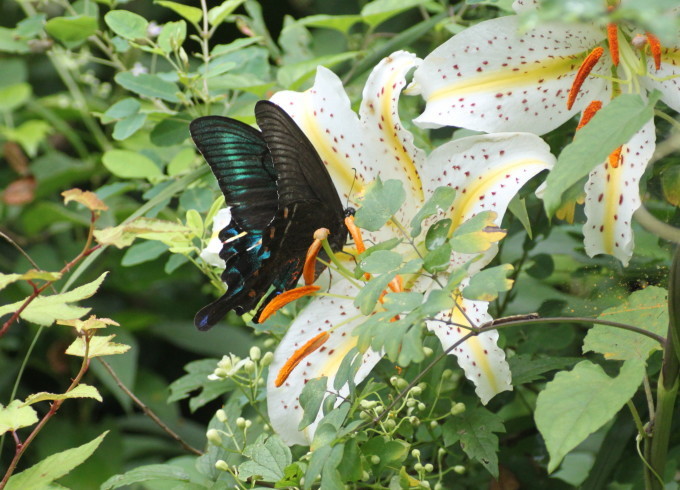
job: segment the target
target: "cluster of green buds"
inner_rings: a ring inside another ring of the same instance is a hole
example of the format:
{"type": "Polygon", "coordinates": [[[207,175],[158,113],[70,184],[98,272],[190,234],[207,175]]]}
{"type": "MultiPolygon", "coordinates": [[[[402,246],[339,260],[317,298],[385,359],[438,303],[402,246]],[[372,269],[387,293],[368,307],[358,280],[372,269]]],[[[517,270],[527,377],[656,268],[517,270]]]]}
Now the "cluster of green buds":
{"type": "Polygon", "coordinates": [[[253,378],[258,380],[259,384],[264,384],[264,379],[259,376],[263,369],[271,364],[273,357],[272,352],[266,352],[263,356],[259,347],[253,346],[250,350],[248,357],[242,359],[234,354],[224,355],[213,372],[207,378],[213,380],[234,379],[235,381],[250,382],[253,378]]]}

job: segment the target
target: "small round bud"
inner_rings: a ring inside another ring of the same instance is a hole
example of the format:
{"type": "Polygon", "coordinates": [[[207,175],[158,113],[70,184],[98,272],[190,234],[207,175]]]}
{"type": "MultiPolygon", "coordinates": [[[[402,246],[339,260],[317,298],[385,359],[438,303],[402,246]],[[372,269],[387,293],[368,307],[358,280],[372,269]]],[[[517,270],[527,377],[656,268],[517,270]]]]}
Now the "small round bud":
{"type": "Polygon", "coordinates": [[[442,448],[439,448],[438,451],[438,455],[439,457],[443,457],[447,453],[446,449],[442,448]]]}
{"type": "Polygon", "coordinates": [[[423,391],[427,388],[427,384],[426,382],[422,382],[418,384],[417,387],[421,389],[421,391],[423,391]]]}
{"type": "Polygon", "coordinates": [[[419,449],[413,449],[411,452],[411,456],[416,459],[419,459],[420,457],[420,453],[419,449]]]}
{"type": "Polygon", "coordinates": [[[419,418],[415,416],[411,416],[410,418],[410,422],[414,427],[418,427],[420,424],[420,420],[419,418]]]}
{"type": "Polygon", "coordinates": [[[249,359],[247,360],[246,360],[243,366],[244,369],[246,373],[251,374],[256,371],[256,363],[249,359]]]}
{"type": "Polygon", "coordinates": [[[273,359],[273,353],[269,351],[262,356],[260,364],[264,367],[270,365],[273,359]]]}
{"type": "Polygon", "coordinates": [[[245,420],[244,427],[247,429],[251,427],[252,425],[252,421],[250,420],[245,420]]]}
{"type": "Polygon", "coordinates": [[[360,402],[360,407],[365,410],[371,409],[375,407],[377,405],[377,401],[365,400],[365,399],[360,402]]]}
{"type": "Polygon", "coordinates": [[[445,380],[451,378],[453,374],[453,370],[449,369],[445,369],[442,373],[441,377],[445,380]]]}
{"type": "Polygon", "coordinates": [[[465,473],[466,469],[463,465],[456,465],[453,467],[453,471],[458,474],[462,474],[465,473]]]}
{"type": "Polygon", "coordinates": [[[270,424],[264,424],[262,430],[266,432],[269,432],[271,429],[272,428],[268,425],[270,424]]]}
{"type": "Polygon", "coordinates": [[[372,455],[370,459],[370,460],[373,465],[377,465],[380,463],[381,459],[378,455],[372,455]]]}
{"type": "Polygon", "coordinates": [[[379,405],[374,408],[374,412],[377,414],[381,414],[385,409],[385,407],[381,405],[379,405]]]}
{"type": "Polygon", "coordinates": [[[257,382],[258,387],[259,386],[263,386],[264,384],[265,383],[263,378],[259,378],[257,382]]]}
{"type": "Polygon", "coordinates": [[[222,442],[220,434],[216,429],[209,429],[206,433],[206,437],[211,444],[216,445],[221,445],[222,442]]]}
{"type": "Polygon", "coordinates": [[[383,422],[384,427],[388,430],[391,430],[395,428],[396,426],[396,421],[392,419],[388,419],[383,422]]]}
{"type": "Polygon", "coordinates": [[[451,409],[450,413],[455,416],[465,412],[466,408],[465,404],[461,402],[458,402],[453,405],[451,409]]]}
{"type": "Polygon", "coordinates": [[[257,346],[252,346],[249,351],[249,357],[254,361],[258,361],[261,357],[261,351],[259,347],[257,346]]]}
{"type": "Polygon", "coordinates": [[[417,386],[413,386],[415,387],[412,387],[409,393],[413,396],[416,397],[421,395],[422,393],[422,389],[417,386]]]}
{"type": "Polygon", "coordinates": [[[434,487],[434,490],[444,490],[444,488],[442,484],[440,483],[436,483],[434,487]]]}
{"type": "Polygon", "coordinates": [[[371,418],[371,416],[368,412],[362,411],[359,414],[359,418],[363,420],[367,420],[367,419],[371,418]]]}
{"type": "Polygon", "coordinates": [[[439,423],[435,420],[432,420],[430,423],[430,427],[434,429],[434,428],[438,427],[439,423]]]}
{"type": "Polygon", "coordinates": [[[420,411],[424,411],[426,409],[426,405],[424,403],[420,402],[419,402],[417,406],[417,409],[420,411]]]}
{"type": "Polygon", "coordinates": [[[269,338],[265,340],[263,344],[265,348],[268,348],[273,346],[276,342],[276,340],[272,338],[269,338]]]}
{"type": "Polygon", "coordinates": [[[216,461],[215,466],[215,468],[221,471],[225,471],[225,472],[229,470],[229,466],[227,462],[223,460],[219,459],[221,460],[216,461]]]}
{"type": "Polygon", "coordinates": [[[398,378],[396,387],[400,390],[404,390],[408,385],[409,383],[403,378],[398,378]]]}
{"type": "Polygon", "coordinates": [[[426,357],[430,357],[434,352],[434,350],[428,347],[423,347],[423,351],[426,357]]]}
{"type": "Polygon", "coordinates": [[[430,482],[426,480],[423,480],[419,482],[422,487],[429,489],[430,487],[430,482]]]}
{"type": "Polygon", "coordinates": [[[410,407],[414,407],[416,404],[417,403],[416,400],[412,399],[408,399],[406,402],[406,406],[410,408],[410,407]]]}
{"type": "Polygon", "coordinates": [[[399,378],[396,376],[391,376],[389,382],[390,380],[390,384],[396,387],[397,383],[399,378]]]}
{"type": "Polygon", "coordinates": [[[219,422],[224,423],[227,421],[227,416],[226,412],[222,409],[218,409],[216,413],[216,418],[217,418],[219,422]]]}
{"type": "Polygon", "coordinates": [[[434,468],[432,464],[430,463],[428,463],[424,465],[424,469],[427,473],[431,473],[432,472],[434,468]]]}
{"type": "Polygon", "coordinates": [[[362,474],[361,479],[362,481],[366,481],[370,479],[370,475],[367,471],[363,471],[362,474]]]}
{"type": "Polygon", "coordinates": [[[245,428],[246,424],[246,420],[242,417],[238,417],[236,420],[236,426],[241,429],[245,428]]]}
{"type": "Polygon", "coordinates": [[[418,462],[414,465],[414,469],[417,473],[418,472],[422,471],[424,467],[423,466],[422,464],[418,462]]]}

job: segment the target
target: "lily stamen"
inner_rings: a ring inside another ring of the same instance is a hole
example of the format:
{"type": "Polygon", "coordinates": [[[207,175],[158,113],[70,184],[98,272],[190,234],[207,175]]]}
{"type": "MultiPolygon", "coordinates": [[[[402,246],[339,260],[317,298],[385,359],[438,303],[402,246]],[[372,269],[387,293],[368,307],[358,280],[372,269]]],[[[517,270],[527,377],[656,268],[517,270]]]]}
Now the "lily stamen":
{"type": "Polygon", "coordinates": [[[366,249],[363,240],[362,235],[359,229],[356,225],[354,221],[354,216],[347,216],[345,219],[345,224],[355,244],[357,251],[359,254],[363,253],[366,249]]]}
{"type": "Polygon", "coordinates": [[[302,275],[306,285],[309,285],[313,283],[315,278],[316,260],[318,254],[322,247],[322,241],[327,239],[330,233],[330,231],[326,228],[320,228],[315,231],[314,236],[314,240],[307,252],[303,269],[303,273],[302,275]]]}
{"type": "Polygon", "coordinates": [[[567,105],[567,109],[571,109],[583,83],[604,53],[604,48],[597,46],[586,57],[580,67],[575,77],[568,96],[567,105]]]}
{"type": "Polygon", "coordinates": [[[576,129],[577,131],[587,124],[602,107],[603,105],[601,101],[595,100],[590,103],[584,111],[580,121],[576,129]]]}
{"type": "Polygon", "coordinates": [[[607,26],[607,33],[609,49],[612,60],[613,66],[618,66],[619,62],[619,53],[618,30],[616,23],[609,23],[607,26]]]}
{"type": "Polygon", "coordinates": [[[320,286],[314,285],[307,285],[286,291],[277,296],[266,305],[258,319],[258,323],[262,323],[277,311],[293,301],[302,297],[310,295],[320,290],[320,286]]]}
{"type": "Polygon", "coordinates": [[[608,160],[609,165],[613,168],[618,168],[621,158],[622,146],[621,146],[616,149],[609,155],[608,160]]]}
{"type": "Polygon", "coordinates": [[[657,70],[659,70],[661,66],[661,48],[662,50],[661,44],[659,40],[656,36],[651,33],[647,32],[646,35],[649,47],[650,47],[650,51],[654,60],[655,68],[657,70]]]}
{"type": "Polygon", "coordinates": [[[330,335],[327,331],[323,331],[304,344],[301,348],[297,349],[281,368],[274,383],[277,388],[283,385],[297,365],[305,358],[317,350],[329,339],[330,335]]]}

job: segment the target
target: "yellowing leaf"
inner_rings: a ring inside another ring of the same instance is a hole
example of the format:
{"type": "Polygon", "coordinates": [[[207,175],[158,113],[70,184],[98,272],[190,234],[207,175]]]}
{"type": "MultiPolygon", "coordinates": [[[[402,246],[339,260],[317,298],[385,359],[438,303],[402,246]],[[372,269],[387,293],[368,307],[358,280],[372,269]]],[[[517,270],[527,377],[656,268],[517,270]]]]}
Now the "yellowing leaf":
{"type": "Polygon", "coordinates": [[[484,252],[489,249],[492,244],[498,242],[506,236],[507,232],[495,225],[497,214],[492,211],[487,211],[478,214],[463,223],[453,230],[449,243],[454,251],[461,253],[471,254],[484,252]]]}
{"type": "Polygon", "coordinates": [[[146,218],[139,218],[129,223],[94,231],[94,235],[99,244],[108,245],[113,245],[119,248],[124,248],[130,246],[137,237],[152,240],[156,240],[171,245],[187,241],[187,236],[191,234],[191,229],[180,223],[162,220],[146,218]]]}
{"type": "Polygon", "coordinates": [[[26,406],[19,400],[14,400],[6,407],[0,404],[0,435],[10,430],[15,430],[24,427],[30,426],[38,422],[37,414],[33,408],[26,406]]]}
{"type": "Polygon", "coordinates": [[[90,191],[83,191],[77,188],[75,188],[62,192],[61,194],[64,198],[64,203],[66,204],[72,201],[78,202],[92,211],[104,211],[108,210],[108,206],[98,198],[96,194],[90,191]]]}
{"type": "Polygon", "coordinates": [[[74,327],[78,332],[86,331],[96,329],[100,329],[105,328],[109,325],[120,326],[117,322],[107,318],[98,318],[94,315],[91,315],[88,319],[84,320],[77,319],[71,320],[67,320],[57,321],[58,324],[63,325],[74,327]]]}
{"type": "MultiPolygon", "coordinates": [[[[111,342],[115,335],[111,335],[107,336],[95,336],[91,338],[89,343],[88,358],[110,355],[122,354],[126,352],[130,349],[129,345],[111,342]]],[[[84,357],[86,350],[86,345],[84,340],[82,337],[78,337],[66,350],[66,354],[75,356],[84,357]]]]}
{"type": "Polygon", "coordinates": [[[46,392],[42,392],[29,395],[26,399],[23,405],[26,406],[43,401],[48,401],[61,400],[75,398],[92,398],[101,402],[102,398],[97,389],[93,386],[85,384],[80,384],[73,389],[63,394],[55,394],[46,392]]]}

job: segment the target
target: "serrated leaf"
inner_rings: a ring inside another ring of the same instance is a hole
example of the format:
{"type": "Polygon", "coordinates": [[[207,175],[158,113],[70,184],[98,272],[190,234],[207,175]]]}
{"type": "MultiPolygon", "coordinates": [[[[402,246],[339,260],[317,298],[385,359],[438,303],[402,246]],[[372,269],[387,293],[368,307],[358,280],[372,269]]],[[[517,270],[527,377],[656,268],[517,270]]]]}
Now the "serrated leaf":
{"type": "MultiPolygon", "coordinates": [[[[21,319],[45,326],[49,326],[57,320],[69,320],[81,317],[90,311],[90,308],[77,307],[69,304],[78,301],[91,297],[97,290],[109,272],[104,272],[99,278],[92,282],[76,288],[69,292],[47,296],[40,296],[35,299],[24,309],[20,315],[21,319]]],[[[0,307],[0,317],[6,314],[14,312],[22,305],[24,301],[18,302],[0,307]]]]}
{"type": "Polygon", "coordinates": [[[83,191],[77,188],[73,188],[61,193],[64,199],[64,203],[67,204],[72,201],[78,202],[87,208],[92,211],[104,211],[108,210],[108,206],[104,202],[100,200],[96,194],[90,191],[83,191]]]}
{"type": "Polygon", "coordinates": [[[499,292],[507,291],[512,288],[513,280],[506,278],[514,269],[512,265],[508,264],[502,264],[502,265],[482,270],[474,275],[470,280],[469,284],[462,292],[463,297],[467,299],[474,300],[492,301],[497,298],[499,292]]]}
{"type": "Polygon", "coordinates": [[[388,180],[383,183],[380,179],[376,179],[372,185],[368,189],[359,209],[357,210],[355,218],[357,226],[370,231],[376,231],[381,228],[402,205],[406,196],[402,182],[398,180],[388,180]]]}
{"type": "Polygon", "coordinates": [[[169,102],[179,102],[180,100],[177,95],[178,87],[173,83],[165,80],[156,75],[142,73],[137,75],[130,72],[119,72],[114,78],[116,82],[124,88],[140,95],[152,98],[159,98],[169,102]]]}
{"type": "MultiPolygon", "coordinates": [[[[665,289],[651,286],[645,289],[633,292],[623,304],[606,310],[599,315],[598,319],[623,323],[633,325],[659,335],[663,336],[668,328],[668,322],[667,293],[665,289]]],[[[605,325],[595,325],[588,332],[584,340],[583,349],[584,353],[589,351],[601,353],[606,359],[623,360],[636,359],[645,361],[654,350],[659,350],[663,347],[655,340],[637,333],[605,325]]]]}
{"type": "Polygon", "coordinates": [[[124,178],[151,178],[158,177],[162,175],[160,168],[151,160],[142,154],[128,150],[120,150],[116,149],[105,152],[102,157],[102,161],[105,167],[115,175],[124,178]]]}
{"type": "Polygon", "coordinates": [[[507,232],[494,224],[498,214],[492,211],[485,211],[474,216],[457,227],[453,232],[450,239],[450,243],[453,250],[460,253],[470,254],[484,252],[490,248],[491,244],[495,243],[504,238],[507,232]]]}
{"type": "Polygon", "coordinates": [[[519,354],[509,358],[508,363],[511,369],[513,385],[517,386],[539,380],[544,378],[545,373],[557,370],[563,370],[572,367],[583,359],[575,357],[543,357],[535,358],[530,354],[519,354]]]}
{"type": "Polygon", "coordinates": [[[4,288],[8,285],[19,280],[23,279],[23,276],[20,274],[6,274],[0,273],[0,290],[4,288]]]}
{"type": "Polygon", "coordinates": [[[588,361],[584,361],[576,365],[572,371],[558,373],[555,377],[538,396],[535,413],[536,425],[544,439],[550,456],[548,472],[554,471],[567,453],[573,449],[589,435],[597,430],[614,417],[627,401],[634,395],[641,383],[645,373],[645,363],[638,360],[625,361],[618,375],[614,378],[609,377],[601,367],[588,361]]]}
{"type": "Polygon", "coordinates": [[[506,431],[501,419],[497,415],[482,408],[471,410],[467,410],[461,414],[449,418],[442,428],[445,446],[450,446],[456,442],[460,442],[461,447],[469,457],[478,461],[489,471],[494,478],[498,478],[498,461],[497,457],[498,447],[498,438],[494,433],[506,431]]]}
{"type": "Polygon", "coordinates": [[[108,318],[99,318],[92,314],[88,319],[84,320],[79,319],[58,321],[57,324],[68,326],[75,328],[77,332],[107,328],[109,326],[120,326],[118,323],[108,318]]]}
{"type": "Polygon", "coordinates": [[[143,17],[135,13],[125,10],[111,10],[104,17],[105,22],[114,33],[126,39],[133,40],[147,37],[148,21],[143,17]]]}
{"type": "Polygon", "coordinates": [[[414,237],[418,236],[422,230],[422,221],[431,216],[441,211],[445,211],[449,209],[455,198],[456,192],[452,187],[437,187],[432,195],[411,221],[411,236],[414,237]]]}
{"type": "Polygon", "coordinates": [[[157,0],[155,3],[170,9],[174,11],[188,21],[194,24],[198,23],[202,19],[203,13],[201,9],[199,8],[186,5],[171,1],[163,0],[157,0]]]}
{"type": "Polygon", "coordinates": [[[561,204],[563,192],[607,159],[610,153],[625,143],[653,117],[653,109],[660,96],[652,94],[646,102],[638,95],[624,94],[616,97],[595,114],[592,120],[577,132],[573,142],[565,147],[547,178],[543,200],[546,213],[551,217],[561,204]]]}
{"type": "Polygon", "coordinates": [[[169,246],[186,241],[186,237],[191,234],[191,230],[186,226],[182,224],[169,221],[149,218],[138,218],[129,223],[117,226],[94,231],[94,235],[99,244],[113,245],[119,248],[124,248],[130,246],[137,237],[151,240],[156,240],[164,243],[169,246]]]}
{"type": "Polygon", "coordinates": [[[62,394],[55,394],[46,392],[42,392],[29,395],[24,402],[24,406],[32,405],[32,404],[43,401],[47,401],[62,400],[76,398],[93,398],[100,402],[102,401],[102,398],[96,387],[81,383],[71,390],[62,394]]]}
{"type": "Polygon", "coordinates": [[[266,482],[276,482],[284,477],[284,471],[287,466],[292,463],[292,458],[290,450],[283,442],[279,436],[275,434],[268,436],[262,436],[254,443],[246,447],[243,454],[251,460],[246,461],[239,465],[239,474],[242,479],[258,476],[257,480],[262,480],[266,482]]]}
{"type": "Polygon", "coordinates": [[[179,467],[166,464],[153,464],[151,465],[139,466],[125,473],[112,476],[103,483],[100,488],[102,490],[109,490],[123,487],[127,487],[135,483],[159,481],[161,485],[166,485],[170,482],[175,482],[179,484],[188,484],[192,483],[192,478],[187,471],[179,467]]]}
{"type": "Polygon", "coordinates": [[[30,426],[38,422],[37,412],[32,408],[24,405],[24,403],[19,400],[14,400],[7,406],[0,405],[0,436],[8,431],[30,426]]]}
{"type": "Polygon", "coordinates": [[[327,382],[327,377],[322,377],[311,379],[306,383],[300,395],[299,399],[300,405],[304,412],[303,416],[298,426],[298,430],[302,430],[311,424],[315,420],[321,406],[322,401],[326,394],[327,382]]]}
{"type": "MultiPolygon", "coordinates": [[[[103,336],[94,336],[90,339],[89,348],[87,351],[88,358],[100,357],[102,356],[122,354],[126,352],[130,349],[129,345],[116,343],[110,341],[116,336],[115,335],[103,336]]],[[[67,349],[65,353],[68,355],[83,357],[86,355],[86,345],[85,341],[82,337],[78,337],[74,341],[67,349]]]]}
{"type": "Polygon", "coordinates": [[[81,446],[63,451],[49,456],[38,463],[20,473],[13,475],[8,482],[4,490],[20,490],[45,488],[55,480],[62,477],[89,458],[99,446],[108,432],[108,430],[93,440],[81,446]]]}

